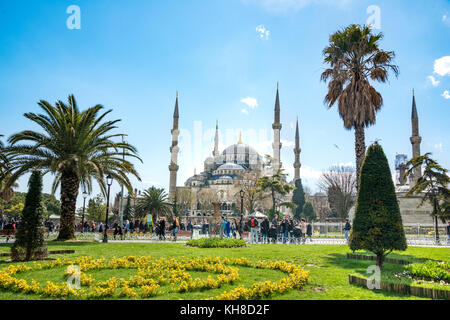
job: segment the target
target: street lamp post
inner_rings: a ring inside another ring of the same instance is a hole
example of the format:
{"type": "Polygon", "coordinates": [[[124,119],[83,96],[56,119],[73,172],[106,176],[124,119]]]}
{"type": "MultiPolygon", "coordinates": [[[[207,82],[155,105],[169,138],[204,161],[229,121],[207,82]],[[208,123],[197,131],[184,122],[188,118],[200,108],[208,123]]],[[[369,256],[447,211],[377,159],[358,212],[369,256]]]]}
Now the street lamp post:
{"type": "Polygon", "coordinates": [[[105,221],[104,232],[103,242],[106,243],[108,242],[107,233],[108,219],[109,207],[110,189],[110,188],[112,184],[112,178],[109,174],[106,178],[107,186],[108,184],[107,196],[106,215],[105,221]]]}
{"type": "Polygon", "coordinates": [[[84,225],[85,209],[85,203],[87,196],[88,195],[86,191],[84,191],[82,195],[83,195],[83,204],[82,219],[81,228],[81,232],[84,233],[84,225]]]}
{"type": "Polygon", "coordinates": [[[241,188],[240,192],[241,202],[241,215],[243,215],[243,210],[244,212],[243,206],[244,192],[241,188]]]}

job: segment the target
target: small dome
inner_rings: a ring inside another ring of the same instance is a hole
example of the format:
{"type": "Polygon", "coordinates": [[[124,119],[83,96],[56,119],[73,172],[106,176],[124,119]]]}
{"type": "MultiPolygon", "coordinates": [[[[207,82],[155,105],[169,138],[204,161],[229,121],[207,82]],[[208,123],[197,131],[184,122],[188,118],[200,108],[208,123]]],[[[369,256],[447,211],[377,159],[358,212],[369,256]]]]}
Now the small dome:
{"type": "Polygon", "coordinates": [[[246,170],[243,167],[237,164],[231,163],[225,163],[217,168],[217,170],[246,170]]]}
{"type": "Polygon", "coordinates": [[[208,157],[205,161],[205,163],[209,164],[213,164],[214,162],[214,158],[210,157],[208,157]]]}
{"type": "Polygon", "coordinates": [[[221,176],[217,179],[223,179],[221,180],[225,179],[228,180],[232,180],[233,178],[229,176],[224,175],[222,176],[221,176]]]}

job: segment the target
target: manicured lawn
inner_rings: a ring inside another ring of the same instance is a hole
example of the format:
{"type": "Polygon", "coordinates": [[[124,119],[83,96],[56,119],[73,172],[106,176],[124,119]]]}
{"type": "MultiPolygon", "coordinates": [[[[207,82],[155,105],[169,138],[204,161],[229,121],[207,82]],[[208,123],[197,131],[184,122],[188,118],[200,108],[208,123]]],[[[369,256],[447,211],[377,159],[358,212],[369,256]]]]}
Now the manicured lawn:
{"type": "MultiPolygon", "coordinates": [[[[281,260],[297,264],[310,271],[309,282],[303,290],[291,290],[283,294],[276,294],[270,299],[343,299],[356,300],[379,299],[421,299],[417,297],[379,291],[372,291],[365,288],[348,284],[348,273],[366,276],[365,272],[368,266],[373,265],[372,261],[352,260],[346,259],[346,253],[351,251],[346,246],[318,245],[299,246],[295,245],[250,245],[244,248],[234,248],[226,249],[218,248],[206,249],[186,247],[182,244],[151,243],[111,243],[107,244],[87,242],[71,243],[48,242],[49,250],[75,249],[75,254],[57,255],[51,255],[50,258],[71,258],[81,256],[103,257],[107,258],[129,256],[150,256],[154,258],[199,257],[230,257],[238,258],[245,257],[253,261],[266,260],[281,260]]],[[[169,292],[169,288],[162,288],[162,293],[152,299],[202,299],[216,296],[221,293],[239,286],[250,287],[253,283],[268,280],[276,281],[287,276],[282,271],[239,267],[240,280],[233,284],[226,284],[220,289],[208,290],[196,292],[180,293],[169,292]]],[[[427,258],[448,261],[450,256],[450,248],[427,248],[411,247],[406,252],[394,253],[392,257],[414,260],[427,258]]],[[[56,269],[26,272],[18,274],[18,278],[29,280],[34,279],[43,284],[47,281],[59,282],[64,281],[64,266],[56,269]]],[[[96,280],[105,280],[111,277],[125,278],[135,274],[137,270],[120,269],[118,270],[96,270],[90,272],[96,280]]],[[[34,295],[19,294],[0,290],[0,299],[37,299],[42,297],[34,295]]],[[[404,271],[404,266],[386,263],[382,275],[383,280],[388,279],[394,273],[404,271]]],[[[192,277],[205,277],[209,274],[198,272],[191,272],[192,277]]],[[[6,262],[6,258],[0,258],[0,269],[11,264],[6,262]]],[[[6,251],[9,245],[1,244],[0,251],[6,251]]]]}

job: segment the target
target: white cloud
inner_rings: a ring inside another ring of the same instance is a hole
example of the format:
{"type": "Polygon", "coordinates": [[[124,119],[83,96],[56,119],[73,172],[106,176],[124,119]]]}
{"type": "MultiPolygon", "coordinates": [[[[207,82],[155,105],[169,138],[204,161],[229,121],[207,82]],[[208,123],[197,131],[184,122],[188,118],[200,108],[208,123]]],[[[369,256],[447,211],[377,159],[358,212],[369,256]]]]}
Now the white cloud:
{"type": "Polygon", "coordinates": [[[444,14],[442,18],[442,21],[445,25],[450,26],[450,16],[449,18],[448,14],[444,14]]]}
{"type": "Polygon", "coordinates": [[[294,147],[295,144],[294,141],[290,141],[281,139],[280,141],[281,141],[283,147],[289,147],[287,148],[294,147]]]}
{"type": "Polygon", "coordinates": [[[450,92],[447,90],[443,92],[442,96],[446,99],[450,99],[450,92]]]}
{"type": "Polygon", "coordinates": [[[439,74],[437,75],[443,76],[450,75],[450,56],[445,56],[441,58],[436,60],[435,59],[434,68],[434,73],[439,74]]]}
{"type": "Polygon", "coordinates": [[[258,103],[256,99],[252,97],[245,97],[247,98],[242,98],[241,101],[242,103],[246,104],[249,108],[254,109],[257,107],[258,107],[258,103]]]}
{"type": "Polygon", "coordinates": [[[434,148],[442,151],[443,144],[441,143],[443,142],[441,142],[436,144],[435,143],[434,148]]]}
{"type": "Polygon", "coordinates": [[[247,115],[249,114],[249,113],[247,109],[244,108],[240,111],[243,113],[247,115]]]}
{"type": "Polygon", "coordinates": [[[439,85],[440,81],[435,79],[435,77],[433,76],[428,76],[427,79],[429,79],[431,83],[434,87],[437,87],[439,85]]]}
{"type": "Polygon", "coordinates": [[[265,28],[264,25],[258,25],[256,28],[256,32],[258,33],[259,37],[259,38],[268,40],[270,35],[270,31],[265,28]]]}

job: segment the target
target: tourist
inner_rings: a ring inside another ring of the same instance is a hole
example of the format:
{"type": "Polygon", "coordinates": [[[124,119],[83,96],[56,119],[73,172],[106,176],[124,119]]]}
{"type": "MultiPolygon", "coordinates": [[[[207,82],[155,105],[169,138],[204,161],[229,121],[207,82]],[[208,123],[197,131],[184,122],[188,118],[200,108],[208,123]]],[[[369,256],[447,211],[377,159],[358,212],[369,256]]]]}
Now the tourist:
{"type": "Polygon", "coordinates": [[[236,218],[234,218],[232,225],[232,235],[234,239],[236,239],[237,233],[238,223],[236,218]]]}
{"type": "Polygon", "coordinates": [[[191,221],[189,220],[187,224],[187,231],[192,231],[193,227],[191,221]]]}
{"type": "Polygon", "coordinates": [[[261,224],[261,239],[263,244],[268,243],[268,235],[270,226],[269,225],[269,221],[267,217],[265,217],[261,224]]]}
{"type": "Polygon", "coordinates": [[[249,222],[250,230],[250,243],[258,243],[258,236],[257,232],[258,222],[256,218],[254,217],[252,217],[249,222]]]}
{"type": "Polygon", "coordinates": [[[289,236],[289,223],[287,215],[286,217],[285,215],[280,225],[281,229],[282,239],[282,243],[285,244],[289,236]]]}
{"type": "Polygon", "coordinates": [[[303,218],[302,218],[300,223],[300,227],[302,232],[302,244],[305,244],[306,243],[307,229],[306,220],[303,218]]]}
{"type": "Polygon", "coordinates": [[[231,236],[231,225],[230,221],[226,220],[225,227],[225,236],[226,238],[230,238],[231,236]]]}
{"type": "Polygon", "coordinates": [[[113,226],[114,232],[113,237],[114,235],[114,240],[116,239],[116,235],[119,235],[121,240],[123,240],[123,235],[122,226],[116,221],[115,221],[113,226]]]}
{"type": "Polygon", "coordinates": [[[349,223],[349,219],[344,220],[346,221],[344,228],[345,238],[348,243],[349,236],[349,233],[351,229],[351,224],[349,223]]]}
{"type": "Polygon", "coordinates": [[[241,213],[241,215],[238,226],[238,230],[240,238],[241,241],[243,238],[243,231],[244,225],[243,216],[241,213]]]}
{"type": "Polygon", "coordinates": [[[164,239],[165,241],[165,221],[164,217],[161,217],[159,223],[158,227],[159,231],[159,239],[162,240],[164,239]]]}
{"type": "Polygon", "coordinates": [[[450,221],[448,221],[448,224],[446,228],[448,238],[447,239],[447,245],[450,245],[450,221]]]}
{"type": "Polygon", "coordinates": [[[295,223],[292,217],[291,219],[290,217],[289,222],[289,227],[288,227],[290,243],[295,243],[295,239],[294,232],[295,223]]]}
{"type": "Polygon", "coordinates": [[[311,244],[312,240],[312,223],[310,220],[307,226],[307,229],[306,234],[310,241],[311,244]]]}
{"type": "Polygon", "coordinates": [[[11,236],[15,234],[15,223],[14,225],[13,221],[8,221],[10,222],[7,222],[4,228],[4,230],[7,230],[6,234],[7,238],[6,237],[6,242],[8,242],[11,236]]]}
{"type": "Polygon", "coordinates": [[[179,221],[177,217],[173,217],[172,227],[172,231],[173,241],[175,241],[177,240],[177,236],[176,236],[178,232],[179,227],[180,225],[179,226],[179,221]]]}
{"type": "Polygon", "coordinates": [[[219,230],[219,237],[222,238],[223,238],[224,234],[225,227],[226,221],[225,216],[222,216],[222,219],[220,223],[219,230]]]}

